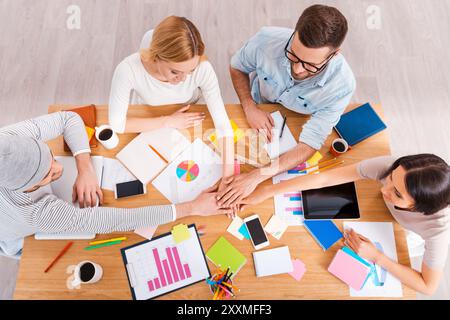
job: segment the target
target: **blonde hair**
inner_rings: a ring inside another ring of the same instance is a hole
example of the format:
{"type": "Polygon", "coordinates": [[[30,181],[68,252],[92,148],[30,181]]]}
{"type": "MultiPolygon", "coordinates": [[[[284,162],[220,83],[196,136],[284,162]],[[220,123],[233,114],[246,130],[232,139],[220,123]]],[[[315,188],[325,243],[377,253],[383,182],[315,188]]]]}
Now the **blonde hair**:
{"type": "Polygon", "coordinates": [[[198,30],[193,23],[184,17],[171,16],[166,18],[155,28],[150,46],[148,49],[142,49],[140,52],[142,61],[152,61],[158,59],[170,62],[183,62],[193,58],[196,56],[203,56],[205,47],[200,34],[198,30]]]}

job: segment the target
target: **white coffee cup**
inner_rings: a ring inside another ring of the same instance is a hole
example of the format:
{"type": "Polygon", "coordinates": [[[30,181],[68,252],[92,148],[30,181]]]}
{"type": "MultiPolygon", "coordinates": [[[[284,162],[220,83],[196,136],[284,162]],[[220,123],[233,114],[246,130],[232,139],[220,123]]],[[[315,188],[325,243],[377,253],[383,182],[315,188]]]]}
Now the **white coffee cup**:
{"type": "Polygon", "coordinates": [[[75,288],[81,284],[90,284],[98,282],[101,278],[103,274],[103,270],[101,266],[91,261],[85,261],[81,262],[75,267],[73,277],[71,284],[75,288]]]}
{"type": "Polygon", "coordinates": [[[107,149],[112,149],[116,147],[119,143],[119,138],[117,134],[114,131],[111,126],[107,125],[101,125],[103,126],[95,127],[95,135],[98,141],[107,149]]]}

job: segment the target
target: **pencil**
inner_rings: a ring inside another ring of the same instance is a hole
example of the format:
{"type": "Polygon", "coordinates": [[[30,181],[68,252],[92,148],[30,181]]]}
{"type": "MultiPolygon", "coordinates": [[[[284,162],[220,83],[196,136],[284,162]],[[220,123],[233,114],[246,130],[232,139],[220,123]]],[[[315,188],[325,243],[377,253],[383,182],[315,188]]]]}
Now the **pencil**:
{"type": "Polygon", "coordinates": [[[288,117],[284,116],[283,122],[281,130],[279,137],[279,138],[283,138],[282,137],[286,123],[287,118],[288,117]]]}
{"type": "Polygon", "coordinates": [[[311,166],[306,168],[308,170],[318,167],[322,165],[322,166],[326,164],[330,163],[338,159],[336,158],[332,158],[334,159],[331,159],[324,161],[321,162],[316,164],[316,165],[311,166]]]}
{"type": "Polygon", "coordinates": [[[110,242],[127,240],[127,238],[125,237],[118,237],[120,238],[116,238],[103,240],[91,242],[90,241],[89,245],[96,245],[105,243],[110,242]]]}
{"type": "Polygon", "coordinates": [[[62,250],[57,256],[50,264],[45,270],[44,273],[47,273],[54,264],[66,253],[73,244],[73,242],[69,242],[62,250]]]}
{"type": "Polygon", "coordinates": [[[85,247],[84,250],[91,250],[103,247],[110,246],[117,244],[119,244],[123,241],[120,240],[119,241],[109,242],[105,243],[92,246],[85,247]]]}
{"type": "Polygon", "coordinates": [[[168,163],[170,162],[166,160],[156,149],[149,144],[148,146],[161,158],[164,162],[168,163]]]}
{"type": "Polygon", "coordinates": [[[313,171],[307,173],[306,175],[307,175],[318,172],[322,172],[327,170],[338,165],[340,165],[344,163],[343,159],[342,161],[341,161],[334,163],[333,163],[322,168],[319,167],[317,170],[313,170],[313,171]]]}

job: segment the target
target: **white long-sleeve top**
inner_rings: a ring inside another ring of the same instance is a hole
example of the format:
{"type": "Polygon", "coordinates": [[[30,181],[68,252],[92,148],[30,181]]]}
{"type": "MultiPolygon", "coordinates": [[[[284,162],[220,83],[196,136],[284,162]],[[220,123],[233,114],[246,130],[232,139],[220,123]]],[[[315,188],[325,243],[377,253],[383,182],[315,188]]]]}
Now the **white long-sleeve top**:
{"type": "Polygon", "coordinates": [[[125,131],[128,107],[131,100],[132,94],[137,94],[143,103],[152,106],[156,106],[191,103],[195,100],[198,89],[202,94],[214,123],[218,137],[233,136],[233,133],[220,91],[217,77],[211,63],[207,61],[202,61],[193,72],[186,77],[185,81],[175,85],[165,82],[160,81],[149,74],[142,63],[139,53],[134,53],[126,58],[116,67],[112,81],[109,103],[109,121],[114,130],[120,133],[125,131]]]}

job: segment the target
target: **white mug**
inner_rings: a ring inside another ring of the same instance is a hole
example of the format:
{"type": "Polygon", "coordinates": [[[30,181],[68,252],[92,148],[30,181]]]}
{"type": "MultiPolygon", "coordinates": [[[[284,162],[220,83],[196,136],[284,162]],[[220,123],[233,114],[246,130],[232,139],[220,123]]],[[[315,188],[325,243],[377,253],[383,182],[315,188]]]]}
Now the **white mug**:
{"type": "Polygon", "coordinates": [[[95,135],[97,140],[107,149],[112,149],[118,146],[119,140],[118,136],[114,131],[111,126],[107,125],[101,125],[103,126],[95,127],[95,135]],[[110,136],[104,137],[101,135],[104,130],[110,130],[110,136]]]}
{"type": "Polygon", "coordinates": [[[85,261],[81,262],[75,267],[73,277],[71,284],[75,288],[81,284],[90,284],[98,282],[101,278],[103,274],[103,270],[101,266],[91,261],[85,261]]]}

